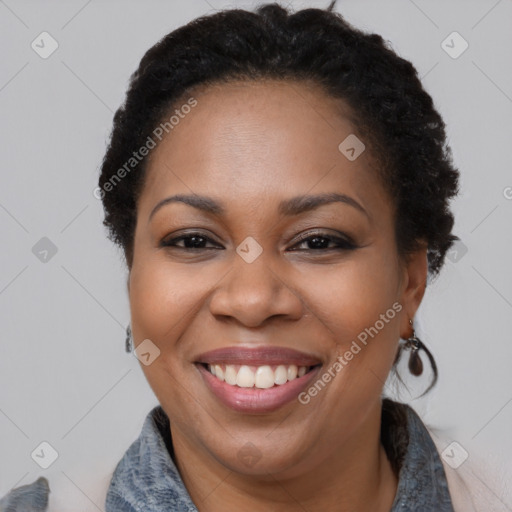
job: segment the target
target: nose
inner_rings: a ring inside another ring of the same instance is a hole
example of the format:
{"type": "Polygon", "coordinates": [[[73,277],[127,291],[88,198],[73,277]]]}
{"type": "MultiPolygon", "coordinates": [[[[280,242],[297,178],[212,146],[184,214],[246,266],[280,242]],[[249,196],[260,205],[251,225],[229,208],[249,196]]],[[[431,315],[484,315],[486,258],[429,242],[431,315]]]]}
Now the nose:
{"type": "Polygon", "coordinates": [[[229,317],[248,327],[258,327],[274,317],[280,317],[286,320],[298,320],[303,315],[304,306],[299,293],[293,287],[293,283],[286,282],[284,275],[271,268],[270,263],[264,255],[265,251],[255,261],[248,263],[235,252],[232,266],[230,270],[219,283],[210,300],[210,312],[217,317],[229,317]]]}

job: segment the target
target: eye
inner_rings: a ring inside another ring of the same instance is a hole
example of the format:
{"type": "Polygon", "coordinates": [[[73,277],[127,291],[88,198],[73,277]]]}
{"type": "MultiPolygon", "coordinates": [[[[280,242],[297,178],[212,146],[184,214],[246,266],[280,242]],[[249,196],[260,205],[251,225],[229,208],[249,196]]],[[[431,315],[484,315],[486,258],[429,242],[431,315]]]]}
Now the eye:
{"type": "MultiPolygon", "coordinates": [[[[311,247],[304,249],[298,249],[301,250],[311,251],[326,250],[353,250],[357,248],[356,244],[347,236],[343,237],[339,237],[323,232],[318,232],[314,233],[307,233],[300,236],[299,243],[293,247],[302,246],[308,243],[311,247]],[[334,244],[334,247],[329,247],[330,244],[334,244]]],[[[297,250],[292,248],[291,251],[297,250]]]]}
{"type": "MultiPolygon", "coordinates": [[[[307,251],[334,250],[353,250],[357,248],[356,244],[348,236],[340,237],[331,234],[323,232],[310,233],[300,235],[298,242],[289,251],[307,251]],[[296,249],[296,247],[304,246],[309,243],[309,247],[302,249],[296,249]]],[[[186,251],[194,251],[205,250],[222,247],[201,232],[191,232],[177,237],[165,239],[160,243],[160,247],[171,247],[186,251]],[[214,247],[206,247],[209,242],[214,247]]]]}
{"type": "Polygon", "coordinates": [[[212,240],[210,238],[199,232],[192,232],[176,237],[163,240],[160,244],[161,247],[174,247],[178,249],[187,250],[196,250],[211,249],[211,247],[205,247],[205,244],[210,243],[214,244],[218,248],[219,246],[212,240]],[[183,242],[183,245],[177,245],[182,242],[183,242]]]}

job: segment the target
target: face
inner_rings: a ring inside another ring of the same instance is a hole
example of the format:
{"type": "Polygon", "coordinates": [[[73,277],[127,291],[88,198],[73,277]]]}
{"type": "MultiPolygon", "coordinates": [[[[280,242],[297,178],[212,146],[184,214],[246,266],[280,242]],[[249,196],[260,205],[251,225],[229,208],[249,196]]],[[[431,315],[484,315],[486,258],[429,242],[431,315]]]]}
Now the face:
{"type": "Polygon", "coordinates": [[[193,94],[197,102],[151,153],[146,180],[139,200],[129,289],[134,345],[148,338],[161,352],[152,363],[141,368],[171,422],[173,440],[196,451],[199,457],[242,474],[297,473],[326,461],[349,441],[361,440],[378,418],[382,388],[392,365],[400,336],[404,337],[422,296],[426,270],[426,251],[417,252],[406,265],[399,257],[394,236],[394,205],[379,180],[368,147],[352,162],[337,146],[355,131],[340,101],[329,97],[316,86],[293,82],[268,81],[259,83],[240,82],[209,87],[193,94]]]}

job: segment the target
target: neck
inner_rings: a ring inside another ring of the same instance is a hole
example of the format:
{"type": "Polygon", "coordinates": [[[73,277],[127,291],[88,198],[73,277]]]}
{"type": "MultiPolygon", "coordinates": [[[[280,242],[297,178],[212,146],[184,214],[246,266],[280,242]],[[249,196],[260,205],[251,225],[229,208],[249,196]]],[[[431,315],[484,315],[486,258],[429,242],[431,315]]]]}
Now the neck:
{"type": "Polygon", "coordinates": [[[226,512],[244,510],[267,512],[274,509],[283,512],[290,512],[299,510],[345,512],[356,510],[363,512],[388,512],[393,504],[398,482],[380,440],[381,405],[379,400],[378,405],[347,440],[307,470],[292,475],[277,473],[254,476],[236,473],[225,467],[212,457],[206,454],[171,425],[173,443],[177,465],[187,490],[200,512],[226,512]]]}

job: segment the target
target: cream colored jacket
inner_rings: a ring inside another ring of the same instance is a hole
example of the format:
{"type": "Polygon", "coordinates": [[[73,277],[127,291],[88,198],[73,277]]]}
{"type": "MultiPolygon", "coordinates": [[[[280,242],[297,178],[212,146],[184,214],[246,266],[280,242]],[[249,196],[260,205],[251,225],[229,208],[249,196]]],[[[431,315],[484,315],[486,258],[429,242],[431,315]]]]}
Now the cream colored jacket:
{"type": "Polygon", "coordinates": [[[450,448],[451,442],[443,438],[437,431],[427,428],[440,454],[447,480],[449,490],[455,512],[512,512],[512,476],[494,468],[482,458],[476,458],[472,454],[468,459],[455,469],[451,465],[457,465],[457,461],[450,464],[451,460],[449,456],[454,453],[450,448]],[[441,455],[446,450],[445,456],[441,455]]]}

